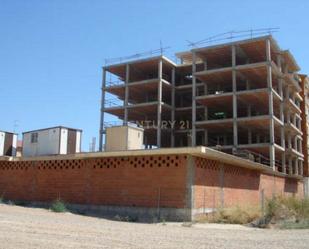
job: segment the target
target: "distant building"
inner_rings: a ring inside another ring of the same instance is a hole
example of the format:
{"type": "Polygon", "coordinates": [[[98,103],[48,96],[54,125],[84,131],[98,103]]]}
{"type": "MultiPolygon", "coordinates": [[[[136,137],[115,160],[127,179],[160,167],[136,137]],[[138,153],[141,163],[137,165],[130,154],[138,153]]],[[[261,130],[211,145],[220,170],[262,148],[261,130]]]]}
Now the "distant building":
{"type": "Polygon", "coordinates": [[[81,142],[82,130],[59,126],[55,127],[42,129],[25,132],[23,134],[23,145],[22,143],[23,151],[23,156],[26,157],[48,155],[72,154],[81,152],[81,142]]]}
{"type": "Polygon", "coordinates": [[[9,132],[1,131],[0,132],[0,156],[16,156],[17,140],[17,134],[9,132]]]}
{"type": "Polygon", "coordinates": [[[16,157],[21,157],[22,155],[22,141],[20,140],[17,141],[17,146],[16,157]]]}

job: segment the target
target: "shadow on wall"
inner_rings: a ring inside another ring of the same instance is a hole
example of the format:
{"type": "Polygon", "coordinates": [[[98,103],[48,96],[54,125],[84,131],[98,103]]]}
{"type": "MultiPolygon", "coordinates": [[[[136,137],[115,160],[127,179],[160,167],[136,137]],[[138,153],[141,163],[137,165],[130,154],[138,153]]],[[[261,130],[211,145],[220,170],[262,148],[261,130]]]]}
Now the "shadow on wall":
{"type": "Polygon", "coordinates": [[[297,193],[298,187],[298,183],[296,179],[286,179],[284,186],[284,191],[290,193],[297,193]]]}
{"type": "Polygon", "coordinates": [[[196,181],[196,185],[206,186],[213,187],[221,187],[237,189],[252,190],[259,190],[260,186],[260,180],[261,174],[257,171],[241,168],[226,164],[220,164],[216,161],[211,160],[202,158],[196,158],[196,176],[195,174],[196,181]]]}

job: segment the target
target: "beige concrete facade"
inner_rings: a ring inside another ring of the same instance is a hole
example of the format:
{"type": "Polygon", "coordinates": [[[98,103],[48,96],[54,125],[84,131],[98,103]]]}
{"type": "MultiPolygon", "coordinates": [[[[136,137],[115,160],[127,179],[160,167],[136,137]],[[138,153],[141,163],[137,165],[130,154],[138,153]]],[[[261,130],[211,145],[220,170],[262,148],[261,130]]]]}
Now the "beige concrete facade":
{"type": "Polygon", "coordinates": [[[139,150],[143,148],[143,140],[144,130],[140,128],[136,127],[126,126],[112,126],[114,127],[110,127],[106,128],[106,136],[105,151],[109,152],[110,151],[118,151],[135,150],[139,150]]]}

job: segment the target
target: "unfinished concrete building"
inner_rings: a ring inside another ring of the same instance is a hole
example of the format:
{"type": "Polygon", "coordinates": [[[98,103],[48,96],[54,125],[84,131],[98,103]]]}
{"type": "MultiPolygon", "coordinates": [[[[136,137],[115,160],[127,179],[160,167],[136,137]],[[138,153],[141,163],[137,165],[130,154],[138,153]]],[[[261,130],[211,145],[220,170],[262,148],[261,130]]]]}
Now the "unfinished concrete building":
{"type": "Polygon", "coordinates": [[[201,145],[214,148],[221,151],[250,159],[267,165],[280,172],[299,175],[303,175],[303,165],[301,115],[300,103],[303,99],[300,95],[300,79],[298,75],[299,67],[289,51],[281,49],[271,35],[261,37],[198,48],[176,54],[181,62],[177,64],[163,56],[159,56],[105,66],[103,72],[101,116],[100,133],[100,150],[103,150],[103,141],[106,124],[104,113],[112,114],[122,121],[123,125],[134,124],[143,127],[145,131],[144,138],[144,148],[181,147],[201,145]],[[114,101],[108,98],[113,95],[114,101]]]}

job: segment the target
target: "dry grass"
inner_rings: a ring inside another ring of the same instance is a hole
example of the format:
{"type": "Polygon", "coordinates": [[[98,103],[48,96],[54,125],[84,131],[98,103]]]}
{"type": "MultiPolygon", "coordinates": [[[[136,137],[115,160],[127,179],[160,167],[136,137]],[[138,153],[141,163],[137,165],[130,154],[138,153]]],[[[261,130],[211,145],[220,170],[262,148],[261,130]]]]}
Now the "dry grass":
{"type": "Polygon", "coordinates": [[[297,228],[309,228],[309,198],[301,199],[293,197],[287,197],[277,196],[267,201],[266,210],[266,219],[267,223],[272,224],[277,227],[286,229],[297,228]]]}
{"type": "Polygon", "coordinates": [[[221,223],[238,224],[245,224],[252,223],[252,225],[260,227],[272,227],[286,229],[292,229],[309,228],[309,199],[303,199],[292,197],[276,196],[266,201],[265,210],[265,216],[263,217],[262,213],[259,207],[255,206],[236,206],[228,208],[219,209],[215,212],[205,215],[198,217],[197,222],[221,223]]]}
{"type": "Polygon", "coordinates": [[[206,215],[199,217],[197,221],[200,222],[220,223],[235,224],[247,224],[261,217],[261,212],[259,208],[260,207],[246,205],[248,206],[238,206],[227,208],[220,209],[216,212],[206,215]]]}

